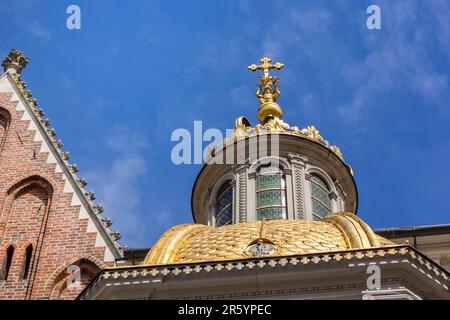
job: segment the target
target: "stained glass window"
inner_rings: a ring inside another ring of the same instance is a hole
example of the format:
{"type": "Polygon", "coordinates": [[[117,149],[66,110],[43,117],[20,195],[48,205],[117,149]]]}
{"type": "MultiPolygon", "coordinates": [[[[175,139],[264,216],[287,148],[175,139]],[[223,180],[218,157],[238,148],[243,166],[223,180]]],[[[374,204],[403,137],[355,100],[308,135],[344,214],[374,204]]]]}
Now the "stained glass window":
{"type": "Polygon", "coordinates": [[[285,180],[281,170],[278,167],[266,166],[260,169],[256,178],[256,196],[257,218],[259,220],[269,220],[286,218],[286,201],[285,180]]]}
{"type": "Polygon", "coordinates": [[[312,211],[314,220],[319,220],[328,215],[331,214],[331,203],[329,195],[329,187],[323,179],[316,175],[311,175],[311,195],[312,211]]]}
{"type": "Polygon", "coordinates": [[[232,213],[233,191],[232,186],[230,182],[226,182],[220,189],[218,193],[216,207],[216,211],[215,222],[216,226],[221,226],[233,223],[232,222],[232,213]]]}

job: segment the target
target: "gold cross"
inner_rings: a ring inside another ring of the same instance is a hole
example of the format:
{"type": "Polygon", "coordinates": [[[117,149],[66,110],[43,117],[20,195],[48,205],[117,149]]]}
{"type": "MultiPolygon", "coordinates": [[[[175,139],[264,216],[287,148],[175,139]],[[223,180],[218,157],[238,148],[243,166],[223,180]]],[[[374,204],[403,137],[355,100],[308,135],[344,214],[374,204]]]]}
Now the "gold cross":
{"type": "Polygon", "coordinates": [[[257,70],[263,70],[264,74],[264,79],[268,79],[270,77],[269,74],[269,70],[271,69],[275,69],[279,70],[283,68],[285,64],[279,63],[271,64],[272,60],[273,59],[266,57],[264,57],[260,59],[260,61],[261,65],[257,65],[253,64],[248,67],[248,70],[253,71],[253,72],[257,70]]]}

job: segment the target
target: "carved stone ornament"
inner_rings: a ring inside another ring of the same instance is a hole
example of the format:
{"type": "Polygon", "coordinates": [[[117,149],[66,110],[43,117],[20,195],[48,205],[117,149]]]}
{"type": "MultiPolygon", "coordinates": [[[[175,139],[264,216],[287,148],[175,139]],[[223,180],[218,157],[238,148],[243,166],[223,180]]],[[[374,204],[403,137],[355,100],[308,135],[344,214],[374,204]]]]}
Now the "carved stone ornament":
{"type": "Polygon", "coordinates": [[[259,239],[256,243],[249,245],[245,251],[245,255],[252,257],[258,257],[270,255],[276,251],[276,248],[274,244],[270,242],[259,239]]]}
{"type": "Polygon", "coordinates": [[[24,67],[28,64],[30,58],[26,58],[23,54],[23,53],[15,49],[12,49],[8,55],[4,60],[2,63],[5,72],[9,70],[14,70],[15,73],[20,74],[24,67]]]}

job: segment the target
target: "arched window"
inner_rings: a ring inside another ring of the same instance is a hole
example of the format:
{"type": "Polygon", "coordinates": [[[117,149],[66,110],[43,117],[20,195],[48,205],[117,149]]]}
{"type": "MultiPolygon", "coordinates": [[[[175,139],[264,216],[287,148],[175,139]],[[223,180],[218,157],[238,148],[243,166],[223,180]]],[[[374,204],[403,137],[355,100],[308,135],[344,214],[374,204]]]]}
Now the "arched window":
{"type": "Polygon", "coordinates": [[[6,131],[7,125],[6,118],[4,118],[0,113],[0,147],[2,146],[3,140],[6,135],[6,131]]]}
{"type": "Polygon", "coordinates": [[[9,112],[8,112],[4,109],[0,107],[0,151],[1,151],[3,143],[6,137],[6,133],[9,125],[10,119],[10,117],[9,112]]]}
{"type": "Polygon", "coordinates": [[[33,249],[32,245],[31,244],[27,246],[25,254],[25,259],[23,273],[23,279],[27,279],[28,277],[31,264],[33,249]]]}
{"type": "Polygon", "coordinates": [[[317,175],[313,174],[310,179],[311,193],[311,199],[313,219],[316,220],[320,220],[327,215],[331,214],[331,203],[329,195],[330,190],[326,182],[322,178],[317,175]]]}
{"type": "Polygon", "coordinates": [[[6,261],[4,275],[4,280],[7,280],[12,262],[14,253],[14,248],[11,244],[7,249],[6,254],[6,261]]]}
{"type": "Polygon", "coordinates": [[[222,185],[217,194],[216,208],[215,223],[216,227],[226,225],[232,223],[233,201],[233,189],[230,180],[222,185]]]}
{"type": "Polygon", "coordinates": [[[256,179],[256,200],[257,220],[286,219],[286,202],[285,179],[282,171],[279,167],[275,167],[270,165],[260,167],[256,179]]]}

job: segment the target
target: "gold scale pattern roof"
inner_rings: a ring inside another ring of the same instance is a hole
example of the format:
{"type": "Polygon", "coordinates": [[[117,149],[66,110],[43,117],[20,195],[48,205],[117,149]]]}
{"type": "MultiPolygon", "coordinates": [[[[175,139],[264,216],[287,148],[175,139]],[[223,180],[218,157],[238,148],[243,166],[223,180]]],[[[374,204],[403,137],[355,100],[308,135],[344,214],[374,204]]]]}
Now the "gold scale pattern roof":
{"type": "Polygon", "coordinates": [[[222,261],[244,259],[252,257],[252,253],[248,249],[259,241],[272,245],[274,250],[264,255],[271,256],[284,256],[324,252],[333,252],[361,248],[380,247],[388,244],[384,238],[381,245],[380,240],[366,224],[354,214],[348,213],[339,213],[325,218],[321,221],[285,220],[255,221],[224,226],[216,228],[197,224],[188,224],[176,226],[165,233],[155,245],[146,257],[145,264],[150,265],[222,261]]]}

